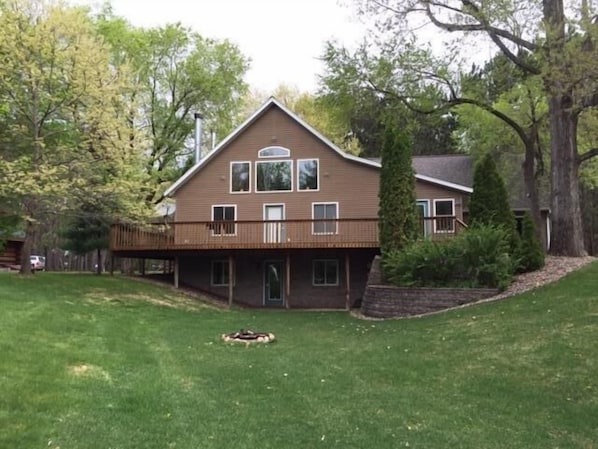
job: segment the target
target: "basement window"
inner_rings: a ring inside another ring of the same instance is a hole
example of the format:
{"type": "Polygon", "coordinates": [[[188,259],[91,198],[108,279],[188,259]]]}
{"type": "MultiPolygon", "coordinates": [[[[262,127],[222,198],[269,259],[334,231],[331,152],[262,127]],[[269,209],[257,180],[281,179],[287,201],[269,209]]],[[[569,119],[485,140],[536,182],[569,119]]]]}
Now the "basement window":
{"type": "Polygon", "coordinates": [[[331,259],[333,260],[313,260],[313,286],[339,286],[339,269],[338,260],[331,259]]]}

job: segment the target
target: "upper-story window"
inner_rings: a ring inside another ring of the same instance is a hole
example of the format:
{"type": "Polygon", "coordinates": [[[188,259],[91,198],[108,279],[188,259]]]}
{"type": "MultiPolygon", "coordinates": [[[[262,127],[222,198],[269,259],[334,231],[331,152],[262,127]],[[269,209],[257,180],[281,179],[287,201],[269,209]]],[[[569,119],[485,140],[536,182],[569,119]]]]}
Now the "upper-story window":
{"type": "Polygon", "coordinates": [[[259,192],[284,191],[292,191],[292,160],[286,160],[284,161],[256,161],[256,191],[259,192]]]}
{"type": "Polygon", "coordinates": [[[315,190],[319,190],[319,180],[318,159],[299,159],[297,162],[297,189],[301,191],[315,190]]]}
{"type": "Polygon", "coordinates": [[[279,146],[270,146],[259,150],[258,155],[259,158],[282,157],[290,157],[290,150],[279,146]]]}
{"type": "Polygon", "coordinates": [[[454,225],[455,208],[454,199],[434,199],[434,214],[435,218],[434,223],[435,232],[448,232],[450,233],[455,232],[454,225]]]}
{"type": "Polygon", "coordinates": [[[312,224],[312,234],[336,234],[337,232],[338,206],[338,202],[332,202],[330,203],[312,203],[312,217],[314,221],[312,224]]]}
{"type": "Polygon", "coordinates": [[[212,222],[210,226],[214,235],[236,235],[236,226],[235,222],[236,218],[236,205],[212,205],[212,222]]]}
{"type": "Polygon", "coordinates": [[[250,171],[251,163],[247,161],[243,161],[241,162],[231,162],[230,171],[230,180],[231,184],[230,186],[231,192],[238,193],[245,193],[250,192],[250,171]]]}

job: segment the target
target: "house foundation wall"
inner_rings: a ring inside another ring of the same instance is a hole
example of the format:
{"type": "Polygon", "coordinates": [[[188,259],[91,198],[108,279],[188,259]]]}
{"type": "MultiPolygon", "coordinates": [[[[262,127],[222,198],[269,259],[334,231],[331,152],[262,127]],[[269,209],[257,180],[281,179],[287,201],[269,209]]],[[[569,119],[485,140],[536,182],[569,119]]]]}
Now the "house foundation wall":
{"type": "Polygon", "coordinates": [[[347,302],[347,287],[346,256],[349,260],[349,307],[353,306],[362,300],[371,263],[377,251],[373,249],[357,249],[345,250],[316,249],[300,251],[269,251],[217,252],[188,254],[179,257],[179,276],[182,284],[207,292],[224,300],[228,299],[229,289],[228,285],[217,286],[212,283],[212,268],[215,261],[226,262],[231,255],[234,268],[233,303],[254,307],[275,307],[300,308],[345,309],[347,302]],[[267,262],[281,262],[284,269],[280,273],[283,277],[282,289],[284,293],[283,301],[279,304],[265,304],[265,266],[267,262]],[[337,261],[337,285],[314,285],[313,276],[313,260],[337,261]],[[290,285],[287,285],[287,260],[289,264],[290,285]]]}

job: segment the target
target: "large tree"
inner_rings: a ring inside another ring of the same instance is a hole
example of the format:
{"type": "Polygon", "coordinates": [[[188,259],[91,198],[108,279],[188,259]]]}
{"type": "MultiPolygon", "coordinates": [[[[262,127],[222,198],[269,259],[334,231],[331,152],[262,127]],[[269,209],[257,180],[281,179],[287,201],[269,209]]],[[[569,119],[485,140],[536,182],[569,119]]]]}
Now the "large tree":
{"type": "Polygon", "coordinates": [[[193,150],[194,113],[199,112],[203,118],[203,141],[208,142],[207,137],[212,131],[218,136],[223,137],[238,123],[243,97],[247,88],[243,78],[250,62],[240,51],[237,46],[226,40],[215,40],[204,37],[179,24],[168,24],[160,27],[148,28],[136,28],[123,19],[113,15],[109,6],[96,16],[97,27],[111,47],[113,61],[118,64],[128,63],[136,82],[134,88],[129,92],[131,126],[144,130],[147,137],[145,153],[146,159],[146,170],[152,180],[152,189],[147,198],[149,202],[159,202],[166,187],[180,176],[182,169],[192,163],[193,150]]]}
{"type": "Polygon", "coordinates": [[[108,49],[97,36],[93,25],[83,10],[40,0],[14,0],[0,3],[0,104],[4,104],[0,117],[0,206],[5,214],[16,216],[25,232],[21,273],[30,273],[29,256],[40,224],[57,215],[75,213],[82,202],[92,197],[100,201],[110,200],[118,206],[122,214],[144,213],[139,198],[144,193],[142,173],[137,150],[130,145],[131,132],[122,118],[122,94],[130,85],[125,71],[117,71],[110,65],[108,49]]]}
{"type": "Polygon", "coordinates": [[[551,167],[552,238],[550,251],[555,254],[577,256],[585,254],[578,179],[580,164],[598,154],[598,149],[591,149],[579,154],[577,144],[579,116],[583,111],[598,106],[598,67],[595,63],[597,26],[589,20],[587,0],[565,9],[563,0],[545,0],[538,2],[511,0],[502,1],[448,0],[372,0],[360,3],[362,13],[376,17],[380,37],[386,41],[385,51],[402,51],[400,69],[406,87],[401,96],[406,97],[410,86],[440,82],[447,90],[449,102],[459,98],[461,93],[455,88],[447,88],[458,84],[456,80],[461,72],[456,62],[463,59],[458,56],[473,51],[485,43],[491,44],[513,64],[531,77],[537,77],[548,105],[551,167]],[[445,47],[450,64],[431,64],[432,49],[421,47],[422,29],[427,28],[435,32],[434,43],[444,40],[450,44],[445,47]],[[450,36],[456,34],[459,38],[451,41],[450,36]],[[416,54],[420,59],[411,58],[416,54]]]}
{"type": "MultiPolygon", "coordinates": [[[[390,125],[405,131],[410,139],[412,155],[448,154],[457,152],[457,145],[452,136],[457,124],[456,117],[443,111],[434,114],[422,113],[414,107],[408,108],[394,95],[384,95],[384,90],[394,83],[396,75],[393,71],[393,60],[383,56],[374,58],[369,54],[369,45],[364,45],[352,52],[334,42],[327,42],[322,58],[325,63],[325,71],[321,77],[317,101],[328,113],[336,123],[344,126],[344,135],[357,140],[360,146],[360,155],[367,157],[380,157],[380,153],[386,125],[390,125]]],[[[433,86],[422,86],[422,94],[425,90],[426,105],[419,105],[422,109],[436,96],[440,94],[433,86]]]]}

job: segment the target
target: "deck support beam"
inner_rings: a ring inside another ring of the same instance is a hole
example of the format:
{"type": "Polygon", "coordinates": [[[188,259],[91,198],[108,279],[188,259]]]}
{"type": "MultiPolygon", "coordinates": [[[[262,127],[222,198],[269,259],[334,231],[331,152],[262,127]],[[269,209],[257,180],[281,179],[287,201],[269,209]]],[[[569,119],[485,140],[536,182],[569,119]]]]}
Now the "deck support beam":
{"type": "Polygon", "coordinates": [[[179,288],[179,269],[180,265],[179,262],[179,258],[177,255],[174,260],[174,286],[175,288],[179,288]]]}
{"type": "Polygon", "coordinates": [[[228,284],[228,304],[230,308],[233,304],[233,292],[235,275],[234,270],[234,263],[233,256],[229,254],[228,261],[228,271],[229,275],[228,284]]]}
{"type": "Polygon", "coordinates": [[[290,262],[291,264],[290,254],[287,253],[286,258],[285,269],[286,273],[285,278],[285,306],[288,310],[290,307],[289,299],[290,297],[290,289],[291,271],[290,262]]]}
{"type": "Polygon", "coordinates": [[[350,284],[350,262],[349,255],[347,252],[345,255],[345,273],[346,291],[345,306],[346,310],[349,310],[351,305],[350,302],[351,293],[350,284]]]}

